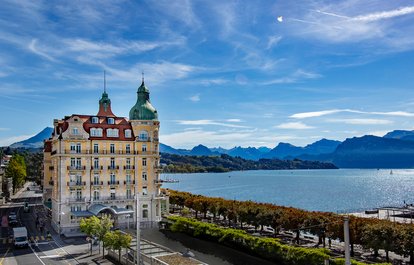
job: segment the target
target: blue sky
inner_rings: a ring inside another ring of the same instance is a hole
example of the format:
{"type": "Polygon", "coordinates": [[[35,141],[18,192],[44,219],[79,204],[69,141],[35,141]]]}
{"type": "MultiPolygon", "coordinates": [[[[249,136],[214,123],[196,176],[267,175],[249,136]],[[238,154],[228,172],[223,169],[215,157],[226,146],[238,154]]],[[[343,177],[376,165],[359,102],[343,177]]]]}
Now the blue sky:
{"type": "Polygon", "coordinates": [[[394,129],[414,129],[414,73],[414,1],[383,1],[361,0],[327,1],[60,1],[36,1],[4,0],[0,12],[0,145],[6,145],[35,134],[47,126],[52,126],[53,119],[72,114],[96,114],[103,87],[103,70],[107,72],[107,87],[114,113],[119,116],[127,116],[136,99],[136,92],[143,70],[153,105],[158,109],[161,125],[160,141],[175,147],[188,148],[200,143],[210,147],[263,146],[273,147],[281,141],[303,146],[322,138],[341,140],[366,134],[382,135],[394,129]]]}

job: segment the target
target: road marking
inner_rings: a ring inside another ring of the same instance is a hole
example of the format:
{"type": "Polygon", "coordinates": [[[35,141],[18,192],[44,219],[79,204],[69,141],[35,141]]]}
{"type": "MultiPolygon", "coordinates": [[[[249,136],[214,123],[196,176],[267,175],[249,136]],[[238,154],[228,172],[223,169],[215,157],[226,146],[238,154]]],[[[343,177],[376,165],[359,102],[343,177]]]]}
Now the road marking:
{"type": "Polygon", "coordinates": [[[6,252],[3,256],[0,261],[0,265],[2,265],[5,257],[6,257],[10,249],[9,247],[6,252]]]}
{"type": "Polygon", "coordinates": [[[59,255],[52,255],[44,256],[40,256],[38,257],[42,259],[47,258],[58,258],[62,256],[58,254],[59,255]]]}
{"type": "Polygon", "coordinates": [[[35,251],[29,243],[29,246],[32,251],[40,262],[44,265],[46,265],[39,257],[37,253],[35,251]]]}

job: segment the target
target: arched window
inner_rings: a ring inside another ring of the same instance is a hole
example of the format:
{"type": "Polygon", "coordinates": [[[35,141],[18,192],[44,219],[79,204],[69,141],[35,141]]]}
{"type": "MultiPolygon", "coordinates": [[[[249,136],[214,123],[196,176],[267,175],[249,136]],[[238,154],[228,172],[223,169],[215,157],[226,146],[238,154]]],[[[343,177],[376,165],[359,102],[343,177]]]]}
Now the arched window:
{"type": "Polygon", "coordinates": [[[99,200],[100,196],[100,194],[98,190],[94,190],[93,197],[94,201],[95,201],[99,200]]]}
{"type": "Polygon", "coordinates": [[[140,131],[139,136],[139,140],[142,141],[147,141],[148,139],[148,132],[143,130],[144,131],[140,131]]]}
{"type": "Polygon", "coordinates": [[[107,129],[107,137],[118,137],[119,133],[118,129],[107,129]]]}

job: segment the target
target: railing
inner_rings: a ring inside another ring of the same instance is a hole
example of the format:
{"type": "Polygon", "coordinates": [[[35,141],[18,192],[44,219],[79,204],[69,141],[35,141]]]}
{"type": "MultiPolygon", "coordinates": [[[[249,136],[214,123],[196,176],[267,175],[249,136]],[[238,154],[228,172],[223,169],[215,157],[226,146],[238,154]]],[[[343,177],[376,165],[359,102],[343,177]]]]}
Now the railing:
{"type": "Polygon", "coordinates": [[[113,201],[130,200],[134,200],[134,198],[131,194],[131,196],[124,196],[104,197],[94,198],[94,201],[102,202],[103,201],[113,201]]]}
{"type": "Polygon", "coordinates": [[[86,170],[86,167],[84,166],[67,166],[67,170],[86,170]]]}
{"type": "Polygon", "coordinates": [[[90,184],[93,186],[102,186],[103,185],[103,181],[95,181],[90,184]]]}
{"type": "Polygon", "coordinates": [[[103,170],[103,166],[97,166],[99,167],[91,166],[91,170],[103,170]]]}
{"type": "Polygon", "coordinates": [[[86,197],[76,197],[74,198],[69,198],[68,201],[71,202],[84,202],[86,201],[86,197]]]}
{"type": "Polygon", "coordinates": [[[156,151],[146,150],[148,151],[137,151],[137,154],[146,155],[157,155],[160,153],[156,151]]]}
{"type": "Polygon", "coordinates": [[[119,168],[119,166],[108,166],[108,169],[111,170],[118,170],[119,168]]]}
{"type": "Polygon", "coordinates": [[[124,170],[128,170],[135,169],[135,167],[136,166],[132,165],[127,166],[129,165],[124,165],[123,169],[124,167],[124,170]]]}
{"type": "Polygon", "coordinates": [[[119,185],[119,181],[108,181],[108,185],[119,185]]]}
{"type": "Polygon", "coordinates": [[[67,186],[86,186],[86,182],[84,181],[69,181],[68,183],[67,181],[67,186]]]}
{"type": "Polygon", "coordinates": [[[132,180],[128,181],[124,180],[124,184],[127,185],[134,185],[135,184],[135,180],[132,180]]]}
{"type": "Polygon", "coordinates": [[[150,142],[151,141],[151,137],[142,138],[138,137],[136,137],[136,141],[141,142],[150,142]]]}

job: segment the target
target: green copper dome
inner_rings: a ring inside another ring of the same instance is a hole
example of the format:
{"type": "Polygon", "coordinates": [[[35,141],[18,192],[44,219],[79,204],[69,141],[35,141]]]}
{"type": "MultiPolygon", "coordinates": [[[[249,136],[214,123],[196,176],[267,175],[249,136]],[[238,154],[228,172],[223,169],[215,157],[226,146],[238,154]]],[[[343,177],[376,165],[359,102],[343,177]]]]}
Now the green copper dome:
{"type": "Polygon", "coordinates": [[[132,107],[129,113],[129,119],[132,120],[158,120],[158,115],[156,109],[151,105],[149,97],[149,91],[145,84],[143,79],[141,86],[138,88],[137,95],[137,100],[136,104],[132,107]]]}

